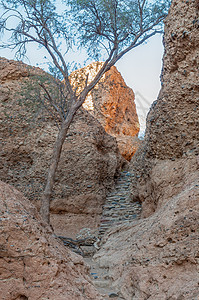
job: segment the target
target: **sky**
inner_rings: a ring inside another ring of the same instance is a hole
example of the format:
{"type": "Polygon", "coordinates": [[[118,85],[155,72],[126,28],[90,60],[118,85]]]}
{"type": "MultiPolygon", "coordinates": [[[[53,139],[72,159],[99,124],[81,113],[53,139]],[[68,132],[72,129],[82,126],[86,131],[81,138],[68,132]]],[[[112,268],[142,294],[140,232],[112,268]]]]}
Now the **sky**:
{"type": "MultiPolygon", "coordinates": [[[[163,48],[162,39],[162,35],[159,34],[151,38],[147,43],[143,44],[132,50],[123,57],[116,65],[117,68],[122,75],[127,85],[132,88],[135,94],[135,101],[138,115],[140,123],[140,131],[142,136],[145,129],[145,124],[146,116],[152,102],[156,100],[160,89],[160,77],[162,65],[163,48]]],[[[37,46],[33,46],[33,43],[28,50],[28,56],[29,60],[24,60],[25,63],[47,69],[45,62],[44,57],[46,53],[41,49],[37,50],[37,46]]],[[[14,59],[14,53],[7,49],[0,49],[0,56],[9,59],[14,59]]],[[[79,56],[78,58],[83,62],[84,58],[79,56]]],[[[76,57],[75,52],[72,56],[76,57]]]]}
{"type": "Polygon", "coordinates": [[[124,56],[116,65],[118,69],[121,73],[127,85],[132,88],[135,94],[135,101],[141,127],[140,132],[141,130],[142,134],[145,129],[146,124],[146,116],[153,101],[157,99],[161,86],[160,78],[162,67],[162,60],[164,49],[162,41],[162,35],[156,35],[150,39],[147,43],[138,47],[134,49],[129,53],[124,56]]]}

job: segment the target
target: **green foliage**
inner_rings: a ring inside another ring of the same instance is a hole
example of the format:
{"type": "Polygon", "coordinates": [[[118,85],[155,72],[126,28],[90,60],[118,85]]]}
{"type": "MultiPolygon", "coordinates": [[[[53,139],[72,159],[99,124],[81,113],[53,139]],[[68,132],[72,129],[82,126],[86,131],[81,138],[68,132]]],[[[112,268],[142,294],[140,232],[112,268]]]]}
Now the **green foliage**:
{"type": "Polygon", "coordinates": [[[0,7],[5,11],[1,17],[0,26],[0,31],[2,34],[5,30],[10,33],[10,38],[8,43],[0,45],[0,47],[5,48],[16,49],[16,59],[22,59],[26,54],[26,47],[28,43],[36,42],[40,46],[45,46],[48,42],[52,43],[52,37],[56,45],[59,50],[61,46],[65,47],[65,51],[69,50],[71,46],[71,39],[68,28],[69,23],[65,20],[64,16],[60,15],[56,12],[56,1],[46,0],[1,0],[0,7]]]}
{"type": "MultiPolygon", "coordinates": [[[[56,58],[59,63],[63,64],[62,59],[74,45],[79,48],[86,48],[89,56],[96,59],[110,54],[111,50],[115,47],[117,53],[130,46],[136,39],[136,45],[138,45],[147,39],[154,32],[161,32],[162,28],[162,22],[167,14],[171,0],[160,0],[156,1],[152,0],[63,0],[63,4],[66,8],[64,13],[57,13],[57,7],[59,6],[55,0],[1,0],[1,6],[4,10],[0,23],[0,31],[2,32],[9,27],[9,21],[16,25],[14,29],[12,26],[8,29],[11,34],[9,43],[0,47],[9,47],[16,50],[16,58],[21,59],[26,53],[26,45],[31,42],[35,42],[42,47],[48,45],[50,50],[56,58]]],[[[65,60],[66,67],[70,59],[65,60]]]]}
{"type": "Polygon", "coordinates": [[[20,105],[24,110],[28,112],[29,119],[33,120],[37,122],[42,119],[42,120],[50,117],[55,123],[59,127],[62,120],[66,117],[67,113],[67,95],[64,84],[57,79],[50,75],[45,73],[41,75],[33,75],[25,81],[22,85],[21,89],[20,94],[17,95],[17,99],[18,105],[20,105]]]}
{"type": "Polygon", "coordinates": [[[76,33],[78,37],[79,45],[82,47],[86,47],[91,57],[99,58],[103,52],[104,48],[109,53],[113,46],[118,47],[117,52],[121,51],[126,48],[138,37],[137,43],[153,31],[161,31],[163,26],[162,21],[167,14],[170,4],[170,0],[149,1],[143,0],[68,0],[67,3],[70,7],[72,11],[71,17],[75,23],[76,33]]]}

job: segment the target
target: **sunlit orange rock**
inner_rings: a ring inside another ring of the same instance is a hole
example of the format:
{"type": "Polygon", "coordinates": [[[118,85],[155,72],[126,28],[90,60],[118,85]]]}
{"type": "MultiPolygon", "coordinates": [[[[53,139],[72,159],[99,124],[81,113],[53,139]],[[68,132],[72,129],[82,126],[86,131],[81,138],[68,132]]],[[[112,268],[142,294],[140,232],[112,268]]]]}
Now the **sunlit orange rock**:
{"type": "MultiPolygon", "coordinates": [[[[129,161],[137,148],[137,143],[134,143],[133,137],[137,136],[140,128],[134,100],[135,98],[133,90],[127,86],[122,77],[114,65],[103,77],[94,89],[89,94],[83,106],[87,110],[101,123],[107,133],[115,137],[116,137],[121,154],[129,161]],[[126,148],[124,150],[124,144],[126,144],[126,148]]],[[[79,93],[85,85],[86,77],[88,73],[88,84],[92,80],[99,70],[103,63],[101,62],[95,62],[85,67],[74,72],[70,76],[72,84],[76,87],[79,93]]]]}

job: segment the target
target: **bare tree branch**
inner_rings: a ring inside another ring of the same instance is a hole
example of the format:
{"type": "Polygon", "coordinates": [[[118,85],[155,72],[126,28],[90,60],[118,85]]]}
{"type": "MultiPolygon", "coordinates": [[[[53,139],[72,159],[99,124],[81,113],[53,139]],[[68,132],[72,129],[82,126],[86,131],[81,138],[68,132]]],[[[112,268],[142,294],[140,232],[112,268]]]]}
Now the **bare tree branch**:
{"type": "Polygon", "coordinates": [[[39,86],[41,86],[43,90],[44,90],[46,94],[45,98],[48,100],[51,105],[59,115],[62,121],[64,121],[64,118],[61,112],[57,106],[56,105],[47,89],[44,84],[40,83],[39,82],[39,86]]]}

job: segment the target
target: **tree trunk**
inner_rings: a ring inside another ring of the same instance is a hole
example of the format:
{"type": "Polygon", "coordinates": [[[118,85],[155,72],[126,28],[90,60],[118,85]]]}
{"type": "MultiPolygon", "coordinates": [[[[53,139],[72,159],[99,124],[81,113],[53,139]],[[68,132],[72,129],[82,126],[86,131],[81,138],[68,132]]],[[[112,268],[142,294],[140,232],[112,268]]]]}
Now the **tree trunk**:
{"type": "Polygon", "coordinates": [[[62,124],[61,128],[58,134],[55,144],[53,152],[52,160],[49,169],[46,184],[43,195],[42,195],[40,212],[42,217],[43,221],[49,224],[50,222],[50,200],[53,188],[54,183],[55,175],[59,161],[63,144],[65,140],[66,136],[67,133],[71,123],[78,109],[81,107],[85,100],[88,93],[98,82],[101,79],[102,75],[109,69],[106,69],[107,65],[107,63],[105,63],[103,67],[98,73],[92,82],[87,86],[85,88],[79,96],[80,97],[76,98],[66,118],[62,124]]]}
{"type": "Polygon", "coordinates": [[[59,161],[61,154],[62,147],[65,140],[66,136],[67,133],[71,123],[76,112],[76,110],[71,112],[70,112],[65,120],[62,124],[61,128],[56,139],[56,141],[54,147],[53,154],[52,158],[47,177],[46,185],[44,191],[43,195],[42,195],[40,212],[43,220],[45,222],[50,223],[50,200],[53,188],[54,183],[55,175],[59,161]]]}

